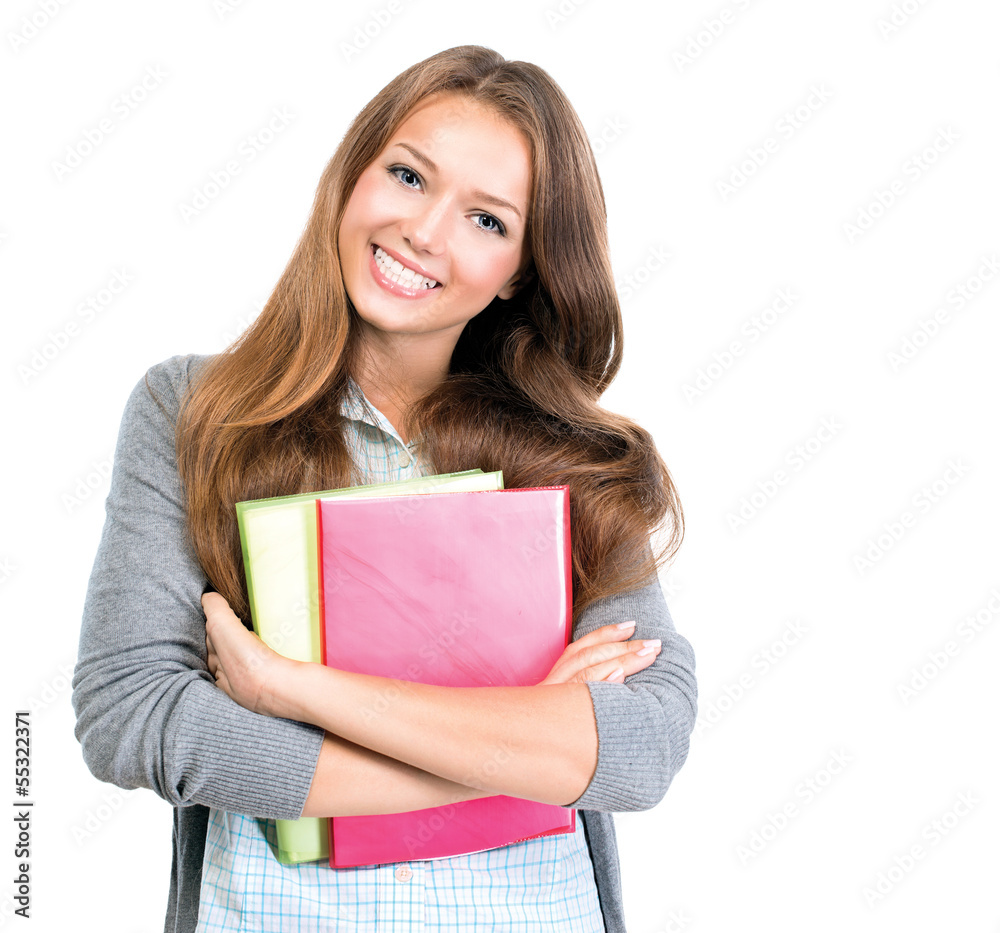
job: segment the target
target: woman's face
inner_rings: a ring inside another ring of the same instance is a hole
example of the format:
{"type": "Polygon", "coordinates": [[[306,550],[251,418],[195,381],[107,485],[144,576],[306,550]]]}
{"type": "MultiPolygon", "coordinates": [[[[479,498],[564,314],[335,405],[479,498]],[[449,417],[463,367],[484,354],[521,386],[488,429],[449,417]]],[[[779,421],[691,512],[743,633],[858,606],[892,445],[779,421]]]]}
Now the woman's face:
{"type": "Polygon", "coordinates": [[[531,162],[529,145],[522,133],[488,109],[458,94],[436,94],[424,100],[405,119],[378,157],[362,172],[350,197],[340,227],[338,243],[346,290],[365,325],[386,335],[423,335],[449,355],[465,325],[497,296],[508,299],[515,290],[513,283],[530,259],[524,234],[530,200],[531,162]]]}

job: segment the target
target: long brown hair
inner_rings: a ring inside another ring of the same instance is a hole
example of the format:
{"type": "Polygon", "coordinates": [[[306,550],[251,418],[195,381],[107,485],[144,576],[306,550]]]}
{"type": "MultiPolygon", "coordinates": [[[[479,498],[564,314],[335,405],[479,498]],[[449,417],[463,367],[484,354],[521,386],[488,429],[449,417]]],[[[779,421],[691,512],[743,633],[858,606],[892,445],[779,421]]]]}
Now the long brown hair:
{"type": "Polygon", "coordinates": [[[531,260],[518,292],[508,300],[496,299],[467,324],[453,352],[448,376],[408,412],[407,431],[422,438],[421,455],[434,473],[469,469],[502,470],[506,488],[566,484],[570,487],[574,619],[591,601],[644,583],[677,548],[683,535],[683,515],[671,477],[649,434],[629,419],[599,407],[598,400],[617,373],[622,359],[622,320],[609,257],[604,197],[593,154],[577,114],[548,73],[533,64],[506,60],[492,49],[468,45],[442,51],[400,73],[356,116],[321,177],[309,220],[292,256],[261,313],[231,348],[207,361],[196,374],[177,423],[177,452],[193,546],[212,584],[245,621],[249,614],[234,503],[242,500],[347,486],[361,481],[344,443],[340,405],[358,357],[356,317],[343,283],[337,244],[340,222],[358,177],[380,154],[414,106],[436,91],[460,94],[490,108],[523,132],[532,152],[532,190],[526,234],[531,260]]]}

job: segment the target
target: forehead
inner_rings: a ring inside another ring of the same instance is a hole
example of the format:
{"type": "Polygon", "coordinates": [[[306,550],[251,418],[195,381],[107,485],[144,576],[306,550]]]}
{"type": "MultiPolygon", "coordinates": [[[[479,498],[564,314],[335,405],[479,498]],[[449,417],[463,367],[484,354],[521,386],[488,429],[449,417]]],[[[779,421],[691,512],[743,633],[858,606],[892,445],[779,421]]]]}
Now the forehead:
{"type": "Polygon", "coordinates": [[[527,208],[531,183],[532,163],[530,143],[522,131],[491,108],[462,94],[439,92],[424,99],[410,111],[389,139],[387,149],[403,141],[434,163],[438,171],[460,177],[476,174],[475,183],[482,187],[486,173],[490,192],[517,201],[527,208]],[[506,191],[494,190],[502,186],[506,191]]]}

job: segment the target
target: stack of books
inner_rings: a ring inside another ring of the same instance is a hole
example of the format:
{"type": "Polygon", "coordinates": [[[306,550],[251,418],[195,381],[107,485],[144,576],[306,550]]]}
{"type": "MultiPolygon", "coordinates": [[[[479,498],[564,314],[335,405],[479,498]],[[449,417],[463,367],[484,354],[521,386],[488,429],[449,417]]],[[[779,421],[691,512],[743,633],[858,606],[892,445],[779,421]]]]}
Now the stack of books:
{"type": "MultiPolygon", "coordinates": [[[[568,486],[503,490],[502,474],[474,471],[238,503],[237,510],[254,630],[269,647],[295,660],[322,662],[338,669],[415,682],[458,687],[535,685],[544,678],[570,641],[572,616],[568,486]]],[[[515,843],[538,836],[575,830],[575,810],[499,795],[404,813],[277,821],[278,859],[288,864],[327,858],[333,868],[453,856],[515,843]]],[[[498,758],[482,762],[485,777],[503,760],[504,749],[497,749],[498,758]]],[[[391,715],[392,699],[388,697],[372,715],[391,715]]]]}

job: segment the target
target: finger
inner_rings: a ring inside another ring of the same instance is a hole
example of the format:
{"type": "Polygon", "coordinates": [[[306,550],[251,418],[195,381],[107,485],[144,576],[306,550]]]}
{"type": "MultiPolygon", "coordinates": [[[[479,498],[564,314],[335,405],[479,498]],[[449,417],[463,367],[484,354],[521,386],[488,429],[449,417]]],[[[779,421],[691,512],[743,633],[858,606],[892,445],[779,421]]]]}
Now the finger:
{"type": "Polygon", "coordinates": [[[220,670],[216,678],[216,686],[232,698],[232,694],[229,683],[224,673],[220,670]]]}
{"type": "Polygon", "coordinates": [[[221,594],[214,592],[203,593],[201,600],[203,609],[206,613],[206,621],[223,622],[239,621],[226,600],[221,594]]]}
{"type": "Polygon", "coordinates": [[[595,678],[591,676],[584,676],[583,672],[590,667],[624,657],[629,651],[642,650],[645,644],[638,642],[630,642],[626,640],[634,634],[636,622],[631,621],[603,626],[574,641],[569,644],[546,679],[541,683],[558,683],[581,682],[595,678]]]}
{"type": "Polygon", "coordinates": [[[636,624],[634,620],[600,627],[576,640],[570,644],[583,648],[612,641],[619,641],[627,639],[633,635],[636,624]]]}
{"type": "Polygon", "coordinates": [[[633,640],[627,643],[629,651],[640,657],[644,657],[658,653],[662,646],[662,641],[658,638],[653,639],[643,639],[633,640]]]}
{"type": "Polygon", "coordinates": [[[207,592],[202,595],[201,600],[202,606],[205,611],[206,616],[213,615],[223,609],[222,604],[226,602],[220,594],[213,592],[207,592]]]}
{"type": "Polygon", "coordinates": [[[564,655],[564,660],[573,660],[580,653],[600,645],[610,645],[619,642],[623,642],[633,634],[635,627],[634,621],[603,626],[573,641],[568,645],[564,655]]]}
{"type": "Polygon", "coordinates": [[[655,661],[661,650],[658,646],[644,649],[650,653],[641,655],[634,651],[627,652],[618,657],[599,662],[586,668],[583,672],[585,681],[607,680],[621,682],[627,677],[646,669],[655,661]],[[620,670],[622,674],[617,677],[613,676],[620,670]]]}
{"type": "Polygon", "coordinates": [[[612,682],[622,682],[629,673],[634,665],[627,660],[628,655],[620,659],[613,659],[590,666],[581,671],[574,679],[579,682],[595,682],[599,681],[612,682]]]}
{"type": "Polygon", "coordinates": [[[621,658],[630,653],[635,654],[640,657],[646,657],[655,653],[661,646],[661,639],[640,639],[623,642],[608,642],[583,649],[579,659],[583,666],[589,667],[604,661],[621,658]]]}

